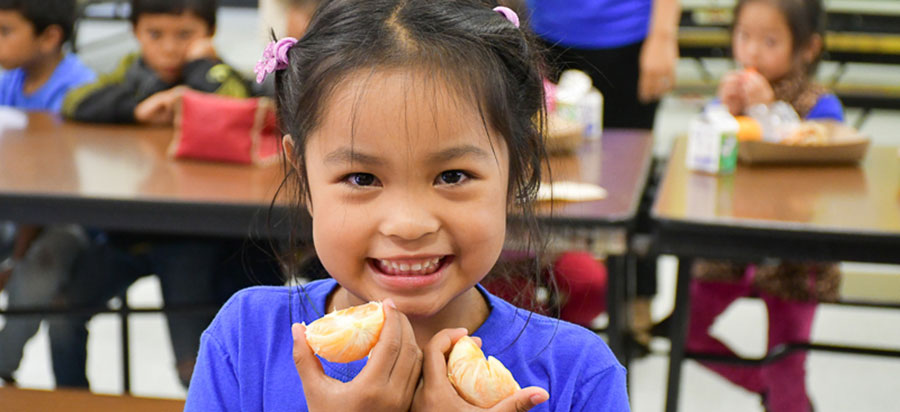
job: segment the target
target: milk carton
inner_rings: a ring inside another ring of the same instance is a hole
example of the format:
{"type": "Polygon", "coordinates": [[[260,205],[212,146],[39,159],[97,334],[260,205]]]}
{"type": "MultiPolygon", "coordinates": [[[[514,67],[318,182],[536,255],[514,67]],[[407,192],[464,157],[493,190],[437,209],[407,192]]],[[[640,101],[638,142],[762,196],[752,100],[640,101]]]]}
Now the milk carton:
{"type": "Polygon", "coordinates": [[[591,78],[585,72],[570,69],[563,72],[560,77],[555,93],[556,100],[555,109],[557,116],[568,121],[584,125],[584,137],[590,139],[598,139],[602,136],[603,96],[592,84],[591,78]]]}
{"type": "Polygon", "coordinates": [[[689,132],[686,161],[688,169],[716,174],[728,174],[734,171],[737,161],[737,134],[739,126],[734,117],[722,105],[715,105],[709,107],[700,115],[692,120],[689,126],[689,132]]]}

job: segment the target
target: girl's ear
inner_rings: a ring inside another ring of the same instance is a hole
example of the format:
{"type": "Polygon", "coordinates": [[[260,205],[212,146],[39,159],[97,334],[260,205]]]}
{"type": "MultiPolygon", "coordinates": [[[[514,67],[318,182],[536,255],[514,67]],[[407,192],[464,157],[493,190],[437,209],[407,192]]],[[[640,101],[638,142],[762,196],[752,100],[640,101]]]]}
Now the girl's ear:
{"type": "Polygon", "coordinates": [[[295,150],[295,146],[293,138],[289,134],[285,134],[283,137],[282,143],[285,154],[286,157],[296,172],[300,172],[299,171],[298,165],[294,156],[295,150]]]}
{"type": "Polygon", "coordinates": [[[810,64],[815,61],[818,56],[822,53],[823,45],[823,40],[821,35],[817,34],[813,34],[802,51],[801,55],[805,63],[810,64]]]}

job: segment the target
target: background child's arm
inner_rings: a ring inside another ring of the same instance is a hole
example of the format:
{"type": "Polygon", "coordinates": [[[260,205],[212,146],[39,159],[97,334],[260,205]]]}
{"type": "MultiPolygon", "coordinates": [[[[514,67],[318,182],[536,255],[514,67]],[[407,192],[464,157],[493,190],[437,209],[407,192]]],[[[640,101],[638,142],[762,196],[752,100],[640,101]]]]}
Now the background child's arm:
{"type": "Polygon", "coordinates": [[[134,117],[137,123],[159,125],[170,125],[174,122],[175,108],[182,95],[185,86],[178,86],[167,90],[158,92],[139,103],[134,110],[134,117]]]}
{"type": "Polygon", "coordinates": [[[640,99],[645,102],[656,100],[674,87],[675,79],[675,69],[679,54],[677,40],[677,34],[681,11],[679,0],[654,0],[649,31],[642,47],[639,61],[640,71],[638,82],[638,91],[640,99]]]}
{"type": "Polygon", "coordinates": [[[726,107],[732,115],[742,115],[745,108],[745,100],[744,91],[742,83],[742,72],[738,71],[733,71],[726,74],[721,81],[718,90],[717,95],[722,104],[726,107]]]}
{"type": "Polygon", "coordinates": [[[746,70],[742,73],[743,79],[743,86],[745,98],[745,107],[750,107],[759,104],[769,104],[775,101],[775,97],[774,92],[769,82],[761,74],[754,70],[746,70]]]}
{"type": "Polygon", "coordinates": [[[67,94],[63,102],[62,113],[65,117],[81,121],[108,123],[134,123],[134,110],[139,101],[134,90],[125,86],[126,76],[129,70],[137,61],[138,55],[130,55],[125,58],[113,72],[100,76],[96,82],[74,89],[67,94]]]}

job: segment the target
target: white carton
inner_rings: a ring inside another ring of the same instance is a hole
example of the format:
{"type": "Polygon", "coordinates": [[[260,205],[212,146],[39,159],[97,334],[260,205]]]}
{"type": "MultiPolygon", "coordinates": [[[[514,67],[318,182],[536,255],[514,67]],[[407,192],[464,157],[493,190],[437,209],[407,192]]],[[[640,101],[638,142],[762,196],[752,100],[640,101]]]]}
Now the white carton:
{"type": "Polygon", "coordinates": [[[721,106],[711,106],[700,115],[692,120],[690,124],[686,157],[686,166],[692,170],[716,174],[725,174],[732,173],[736,167],[737,157],[737,134],[739,126],[735,118],[721,106]]]}

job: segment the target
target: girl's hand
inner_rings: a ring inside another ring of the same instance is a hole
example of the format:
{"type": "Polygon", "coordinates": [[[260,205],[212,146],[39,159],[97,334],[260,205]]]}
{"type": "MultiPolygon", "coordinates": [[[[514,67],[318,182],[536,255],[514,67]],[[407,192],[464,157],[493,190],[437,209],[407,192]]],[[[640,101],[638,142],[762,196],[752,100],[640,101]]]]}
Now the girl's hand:
{"type": "Polygon", "coordinates": [[[743,86],[745,98],[745,107],[750,107],[759,104],[768,104],[774,102],[775,97],[774,92],[770,84],[761,74],[754,70],[748,70],[743,73],[743,86]]]}
{"type": "Polygon", "coordinates": [[[675,69],[679,55],[677,41],[677,37],[651,34],[645,41],[642,47],[639,60],[640,68],[638,83],[638,95],[640,100],[645,103],[658,100],[675,86],[675,69]]]}
{"type": "Polygon", "coordinates": [[[301,324],[293,324],[292,331],[294,340],[293,355],[295,366],[303,384],[303,388],[309,411],[405,411],[409,410],[422,367],[423,352],[417,346],[412,327],[406,316],[397,310],[392,301],[388,299],[384,302],[385,314],[385,323],[378,341],[371,353],[365,367],[351,382],[343,383],[326,375],[319,360],[314,354],[305,340],[305,326],[301,324]]]}
{"type": "Polygon", "coordinates": [[[717,94],[722,104],[728,109],[731,114],[736,116],[742,114],[745,108],[745,93],[743,83],[743,72],[737,71],[733,71],[726,74],[721,80],[717,94]]]}
{"type": "MultiPolygon", "coordinates": [[[[411,411],[477,411],[510,412],[524,412],[545,401],[549,398],[549,394],[543,389],[538,387],[530,387],[522,389],[488,410],[470,404],[460,397],[448,379],[447,358],[454,343],[468,333],[465,329],[445,329],[434,336],[426,346],[423,376],[416,389],[411,411]]],[[[480,344],[480,340],[476,338],[476,343],[480,344]]]]}

